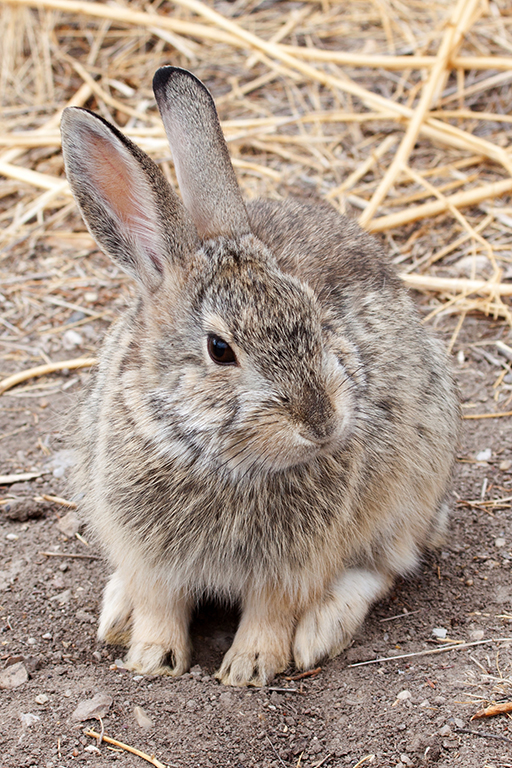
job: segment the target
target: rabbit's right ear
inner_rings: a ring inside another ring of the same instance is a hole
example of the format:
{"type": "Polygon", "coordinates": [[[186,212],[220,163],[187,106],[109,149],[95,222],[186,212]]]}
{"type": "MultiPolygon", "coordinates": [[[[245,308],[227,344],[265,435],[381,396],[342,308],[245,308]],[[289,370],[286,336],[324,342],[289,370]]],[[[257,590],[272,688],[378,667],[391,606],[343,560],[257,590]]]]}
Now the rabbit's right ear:
{"type": "Polygon", "coordinates": [[[73,193],[89,231],[100,246],[111,258],[149,289],[153,290],[160,284],[165,270],[174,264],[183,264],[190,253],[196,248],[198,240],[197,231],[182,203],[167,182],[157,165],[141,150],[115,128],[100,117],[82,108],[71,107],[64,110],[61,122],[62,146],[67,176],[73,193]]]}
{"type": "Polygon", "coordinates": [[[156,72],[153,82],[153,88],[172,152],[180,189],[185,205],[196,225],[199,235],[203,238],[215,237],[220,235],[237,236],[250,232],[249,220],[224,138],[212,96],[202,82],[187,70],[165,65],[156,72]]]}

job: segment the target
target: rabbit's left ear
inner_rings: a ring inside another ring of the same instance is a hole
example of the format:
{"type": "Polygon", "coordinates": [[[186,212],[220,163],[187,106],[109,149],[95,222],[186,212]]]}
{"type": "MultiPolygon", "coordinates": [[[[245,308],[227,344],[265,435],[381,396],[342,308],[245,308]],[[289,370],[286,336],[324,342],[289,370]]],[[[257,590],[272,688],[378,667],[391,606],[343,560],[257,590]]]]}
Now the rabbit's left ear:
{"type": "Polygon", "coordinates": [[[102,249],[124,269],[152,291],[159,285],[166,269],[182,266],[195,250],[198,243],[197,232],[182,202],[170,187],[159,168],[151,159],[118,130],[103,119],[85,109],[73,107],[64,110],[61,123],[62,146],[67,176],[73,193],[89,230],[102,249]]]}
{"type": "Polygon", "coordinates": [[[232,165],[213,100],[207,88],[188,70],[167,66],[159,69],[154,76],[153,88],[171,148],[179,184],[185,206],[191,215],[200,236],[206,238],[222,235],[235,236],[250,232],[249,220],[232,165]]]}

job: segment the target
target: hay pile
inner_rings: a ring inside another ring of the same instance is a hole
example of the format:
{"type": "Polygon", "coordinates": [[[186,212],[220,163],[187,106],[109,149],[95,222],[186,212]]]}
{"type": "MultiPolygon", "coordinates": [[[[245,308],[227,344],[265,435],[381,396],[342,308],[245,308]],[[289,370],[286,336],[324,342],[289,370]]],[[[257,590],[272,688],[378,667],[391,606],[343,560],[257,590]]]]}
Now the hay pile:
{"type": "Polygon", "coordinates": [[[82,331],[113,316],[115,302],[124,303],[128,290],[124,277],[95,247],[75,209],[63,171],[58,125],[62,108],[70,104],[87,106],[113,122],[161,164],[165,173],[175,183],[170,154],[151,91],[152,73],[164,63],[192,69],[208,86],[215,98],[244,195],[279,197],[295,192],[325,198],[340,211],[358,216],[363,227],[384,237],[406,283],[430,294],[430,319],[441,313],[457,313],[450,349],[468,313],[489,313],[511,325],[512,267],[512,9],[508,0],[459,0],[448,3],[423,0],[353,0],[349,4],[327,0],[245,0],[206,2],[191,0],[104,3],[73,0],[10,0],[0,3],[2,37],[0,81],[0,256],[1,304],[0,354],[20,367],[42,360],[47,363],[76,347],[88,351],[87,332],[79,345],[69,330],[82,331]]]}

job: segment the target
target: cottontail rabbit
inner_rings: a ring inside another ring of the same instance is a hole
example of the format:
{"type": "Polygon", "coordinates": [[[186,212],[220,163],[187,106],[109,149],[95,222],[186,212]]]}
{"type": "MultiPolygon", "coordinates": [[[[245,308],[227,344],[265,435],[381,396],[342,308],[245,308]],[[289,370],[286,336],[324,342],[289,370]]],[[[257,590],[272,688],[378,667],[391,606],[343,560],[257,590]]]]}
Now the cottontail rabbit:
{"type": "Polygon", "coordinates": [[[446,523],[445,498],[460,422],[457,400],[443,350],[421,326],[412,303],[377,242],[330,207],[291,200],[243,202],[211,96],[203,84],[186,70],[165,66],[155,74],[154,91],[171,146],[183,204],[152,160],[105,120],[81,108],[65,109],[62,121],[63,149],[69,182],[89,230],[103,250],[138,281],[138,298],[112,329],[103,347],[95,382],[83,404],[78,428],[79,482],[85,513],[115,569],[105,591],[98,637],[129,644],[128,666],[142,673],[182,674],[190,665],[189,625],[192,609],[202,595],[238,602],[242,612],[239,628],[217,674],[222,683],[264,685],[293,661],[302,670],[346,648],[373,602],[385,594],[396,576],[414,571],[423,548],[436,544],[446,523]]]}

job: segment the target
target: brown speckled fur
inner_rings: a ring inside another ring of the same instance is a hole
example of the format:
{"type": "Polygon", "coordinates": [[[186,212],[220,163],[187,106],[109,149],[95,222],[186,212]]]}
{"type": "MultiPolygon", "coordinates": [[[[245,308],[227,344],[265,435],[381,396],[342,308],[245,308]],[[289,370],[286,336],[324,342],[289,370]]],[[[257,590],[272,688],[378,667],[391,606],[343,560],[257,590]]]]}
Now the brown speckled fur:
{"type": "Polygon", "coordinates": [[[184,673],[190,662],[189,620],[194,603],[204,593],[241,603],[240,629],[217,674],[226,685],[265,684],[292,661],[303,669],[345,648],[373,602],[386,592],[396,575],[413,571],[423,548],[436,545],[445,527],[445,499],[459,428],[458,401],[442,348],[421,326],[412,303],[378,243],[328,206],[258,200],[244,207],[210,95],[189,72],[165,66],[155,76],[155,92],[173,151],[184,206],[149,158],[103,120],[80,108],[64,111],[63,148],[69,181],[88,227],[102,248],[139,280],[139,298],[113,328],[104,345],[95,382],[83,404],[76,442],[80,458],[76,481],[84,495],[83,510],[115,569],[104,596],[99,637],[129,644],[128,664],[141,672],[184,673]],[[219,366],[207,355],[208,334],[220,335],[236,353],[237,365],[219,366]]]}

